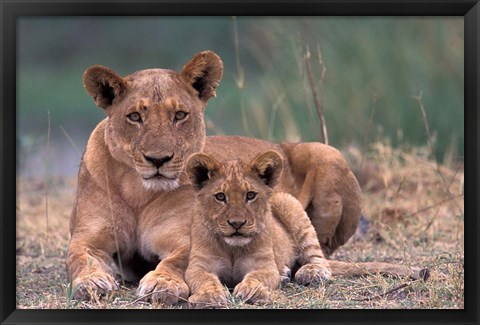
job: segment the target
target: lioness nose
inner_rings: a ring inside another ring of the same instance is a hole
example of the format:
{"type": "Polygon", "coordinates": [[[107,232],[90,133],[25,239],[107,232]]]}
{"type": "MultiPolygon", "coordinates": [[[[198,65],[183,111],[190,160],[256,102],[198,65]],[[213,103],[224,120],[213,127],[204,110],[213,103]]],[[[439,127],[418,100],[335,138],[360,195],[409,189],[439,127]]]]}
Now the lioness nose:
{"type": "Polygon", "coordinates": [[[228,220],[227,222],[235,229],[237,229],[237,230],[241,228],[246,222],[246,220],[240,221],[232,221],[228,220]]]}
{"type": "Polygon", "coordinates": [[[170,156],[165,156],[160,158],[148,156],[144,155],[145,160],[153,164],[156,168],[160,168],[162,165],[169,161],[173,158],[173,154],[170,156]]]}

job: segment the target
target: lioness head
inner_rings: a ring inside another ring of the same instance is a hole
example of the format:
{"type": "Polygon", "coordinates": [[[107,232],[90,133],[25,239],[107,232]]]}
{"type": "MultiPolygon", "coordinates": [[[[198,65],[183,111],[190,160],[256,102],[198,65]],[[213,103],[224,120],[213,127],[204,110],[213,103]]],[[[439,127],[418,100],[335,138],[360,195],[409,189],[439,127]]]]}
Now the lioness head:
{"type": "Polygon", "coordinates": [[[129,166],[141,177],[146,188],[156,190],[172,190],[179,185],[179,177],[184,167],[185,159],[191,154],[202,150],[205,142],[204,110],[209,99],[215,96],[215,92],[223,73],[223,63],[215,53],[208,51],[197,53],[185,66],[180,73],[171,70],[157,69],[142,70],[122,78],[113,71],[103,66],[92,66],[85,71],[83,80],[86,90],[93,98],[98,106],[104,110],[107,116],[105,128],[105,141],[113,158],[129,166]]]}
{"type": "Polygon", "coordinates": [[[247,163],[237,160],[224,163],[219,162],[211,156],[201,153],[191,156],[187,162],[186,171],[194,187],[197,191],[197,203],[208,228],[223,239],[226,243],[232,246],[242,246],[248,244],[257,235],[263,233],[266,226],[267,218],[270,213],[268,201],[272,193],[272,187],[278,182],[283,166],[282,157],[275,151],[268,151],[258,156],[252,161],[247,163]]]}

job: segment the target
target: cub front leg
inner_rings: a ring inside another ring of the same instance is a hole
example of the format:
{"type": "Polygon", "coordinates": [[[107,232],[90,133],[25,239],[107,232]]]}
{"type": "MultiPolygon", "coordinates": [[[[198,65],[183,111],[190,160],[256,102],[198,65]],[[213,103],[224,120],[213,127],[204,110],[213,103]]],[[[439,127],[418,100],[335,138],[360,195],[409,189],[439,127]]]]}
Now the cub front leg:
{"type": "Polygon", "coordinates": [[[295,244],[295,249],[296,259],[301,267],[295,274],[295,279],[297,283],[304,285],[316,282],[320,282],[329,278],[331,274],[329,263],[325,258],[314,228],[311,222],[299,201],[289,194],[282,192],[275,192],[270,199],[270,203],[273,215],[283,226],[295,244]]]}
{"type": "Polygon", "coordinates": [[[188,300],[191,307],[194,308],[212,308],[221,307],[227,304],[229,293],[221,283],[217,275],[208,271],[204,268],[197,265],[188,268],[186,274],[186,281],[190,289],[191,294],[188,300]]]}
{"type": "Polygon", "coordinates": [[[270,302],[270,291],[279,287],[281,280],[277,267],[268,267],[265,269],[260,269],[247,273],[244,278],[235,288],[233,292],[233,295],[245,302],[260,304],[262,304],[270,302]]]}
{"type": "Polygon", "coordinates": [[[273,250],[268,249],[260,251],[254,254],[248,254],[239,259],[235,262],[234,271],[237,275],[245,274],[241,282],[234,288],[233,295],[245,302],[254,303],[266,303],[270,301],[270,291],[279,288],[281,281],[281,277],[274,255],[273,250]]]}
{"type": "Polygon", "coordinates": [[[319,283],[323,282],[327,280],[331,277],[332,273],[330,268],[329,261],[323,258],[316,258],[299,268],[294,277],[295,278],[295,282],[301,285],[306,285],[319,283]]]}

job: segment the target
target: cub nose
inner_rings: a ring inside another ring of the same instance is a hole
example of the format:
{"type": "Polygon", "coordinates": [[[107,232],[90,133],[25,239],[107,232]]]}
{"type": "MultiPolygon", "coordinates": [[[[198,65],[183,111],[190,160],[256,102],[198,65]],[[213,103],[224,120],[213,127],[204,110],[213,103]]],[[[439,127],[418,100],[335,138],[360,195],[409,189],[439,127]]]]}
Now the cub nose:
{"type": "Polygon", "coordinates": [[[240,221],[233,221],[227,220],[228,224],[232,226],[233,228],[237,230],[241,228],[246,222],[246,220],[240,221]]]}
{"type": "Polygon", "coordinates": [[[166,156],[158,158],[144,155],[145,160],[149,162],[155,166],[157,168],[159,168],[167,162],[171,160],[173,158],[173,154],[170,156],[166,156]]]}

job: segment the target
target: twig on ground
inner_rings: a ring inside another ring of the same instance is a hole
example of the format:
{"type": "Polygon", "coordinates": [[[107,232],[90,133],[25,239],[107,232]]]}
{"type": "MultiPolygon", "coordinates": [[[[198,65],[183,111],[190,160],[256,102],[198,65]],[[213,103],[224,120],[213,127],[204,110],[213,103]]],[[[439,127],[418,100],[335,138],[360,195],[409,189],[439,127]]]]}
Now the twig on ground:
{"type": "Polygon", "coordinates": [[[419,277],[397,286],[381,294],[375,295],[376,296],[367,297],[352,299],[354,301],[368,301],[384,297],[399,290],[408,286],[415,282],[420,280],[426,282],[430,276],[430,270],[425,268],[419,271],[419,277]]]}
{"type": "Polygon", "coordinates": [[[376,295],[371,297],[357,298],[351,300],[355,301],[369,301],[375,299],[381,298],[387,295],[397,291],[408,286],[411,283],[404,283],[385,292],[381,294],[376,295]]]}

